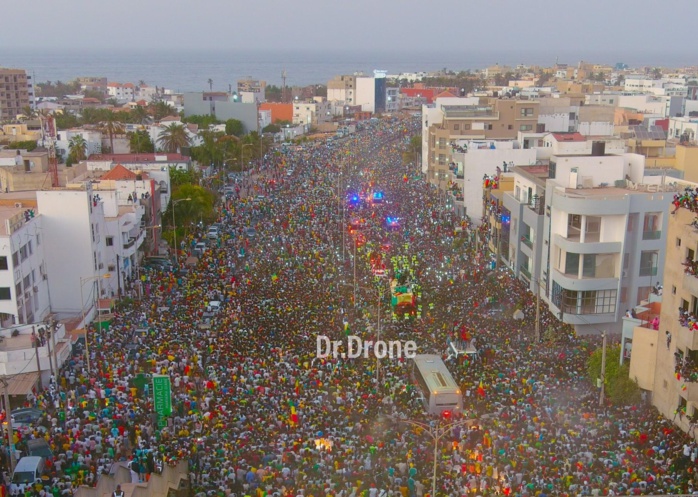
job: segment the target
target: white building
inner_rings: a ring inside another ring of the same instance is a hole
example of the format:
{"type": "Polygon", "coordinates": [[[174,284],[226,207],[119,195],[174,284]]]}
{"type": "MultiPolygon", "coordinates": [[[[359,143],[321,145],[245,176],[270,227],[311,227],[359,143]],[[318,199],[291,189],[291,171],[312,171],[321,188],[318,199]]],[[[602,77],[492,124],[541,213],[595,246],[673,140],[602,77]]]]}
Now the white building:
{"type": "Polygon", "coordinates": [[[28,324],[42,321],[47,318],[50,312],[49,292],[47,280],[47,269],[44,263],[44,251],[46,239],[42,224],[42,219],[34,209],[23,208],[19,202],[16,207],[0,207],[0,325],[4,328],[17,324],[28,324]]]}
{"type": "Polygon", "coordinates": [[[624,89],[626,92],[647,93],[654,89],[660,89],[663,87],[663,83],[661,79],[653,79],[647,76],[641,75],[629,75],[625,77],[624,84],[624,89]]]}
{"type": "Polygon", "coordinates": [[[523,149],[516,140],[473,140],[463,139],[453,141],[450,157],[452,170],[455,176],[452,180],[462,188],[463,200],[455,202],[457,212],[463,209],[461,213],[469,216],[474,223],[479,225],[484,214],[482,196],[482,179],[485,175],[490,176],[496,176],[498,169],[503,171],[517,165],[525,165],[534,164],[536,160],[536,151],[532,149],[523,149]]]}
{"type": "Polygon", "coordinates": [[[64,157],[68,156],[70,149],[70,140],[75,136],[82,136],[86,143],[86,156],[102,153],[102,133],[98,131],[81,129],[77,129],[61,130],[56,132],[56,140],[55,145],[57,153],[64,157]]]}
{"type": "Polygon", "coordinates": [[[127,83],[123,84],[115,82],[111,82],[107,84],[107,92],[110,97],[115,99],[120,102],[126,102],[134,100],[135,92],[135,86],[131,83],[127,83]]]}
{"type": "Polygon", "coordinates": [[[367,76],[356,76],[356,86],[355,101],[353,105],[360,105],[363,112],[375,112],[375,78],[367,76]]]}
{"type": "Polygon", "coordinates": [[[303,101],[295,100],[293,103],[293,118],[292,123],[298,125],[304,125],[308,127],[315,126],[320,123],[328,122],[332,120],[332,116],[330,104],[321,97],[317,97],[312,101],[303,101]]]}
{"type": "Polygon", "coordinates": [[[685,135],[689,141],[695,141],[698,134],[698,118],[682,117],[674,117],[669,119],[669,124],[667,136],[670,139],[679,139],[685,135]]]}
{"type": "Polygon", "coordinates": [[[46,243],[52,249],[45,251],[44,255],[46,268],[49,275],[48,282],[51,299],[51,307],[54,312],[65,315],[78,316],[83,312],[89,313],[92,309],[90,303],[99,298],[110,297],[117,294],[117,282],[103,276],[109,273],[106,262],[105,245],[106,222],[103,203],[98,193],[92,191],[91,183],[87,182],[79,188],[59,189],[37,192],[38,211],[42,213],[42,243],[46,243]]]}
{"type": "Polygon", "coordinates": [[[148,177],[153,179],[159,188],[151,192],[151,198],[158,192],[160,200],[160,206],[154,206],[155,210],[162,212],[167,208],[171,194],[170,169],[187,170],[191,169],[191,158],[178,154],[147,154],[107,154],[91,156],[86,160],[87,170],[93,172],[97,171],[108,172],[120,165],[137,174],[141,172],[147,173],[148,177]]]}
{"type": "Polygon", "coordinates": [[[149,103],[156,99],[158,92],[158,88],[147,85],[139,85],[136,90],[135,97],[135,101],[143,100],[147,103],[149,103]]]}
{"type": "Polygon", "coordinates": [[[520,277],[528,281],[535,292],[540,281],[541,299],[547,303],[553,313],[582,333],[597,333],[601,330],[620,331],[623,312],[646,298],[652,285],[661,279],[664,256],[666,218],[673,195],[667,187],[657,184],[661,178],[644,178],[644,157],[636,154],[607,155],[602,143],[594,144],[592,154],[581,155],[581,141],[561,144],[560,149],[567,152],[553,155],[548,166],[514,168],[515,187],[513,192],[504,194],[504,217],[510,219],[509,240],[508,263],[520,277]],[[547,174],[540,175],[540,167],[547,169],[547,174]]]}

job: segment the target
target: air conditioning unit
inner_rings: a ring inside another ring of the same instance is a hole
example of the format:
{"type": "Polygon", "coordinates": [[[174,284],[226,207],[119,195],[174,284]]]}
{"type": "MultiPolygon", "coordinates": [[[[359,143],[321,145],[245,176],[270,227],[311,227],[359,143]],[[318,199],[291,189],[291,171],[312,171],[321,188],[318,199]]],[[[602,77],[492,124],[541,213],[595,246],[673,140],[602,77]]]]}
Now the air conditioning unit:
{"type": "Polygon", "coordinates": [[[20,202],[15,202],[14,205],[15,208],[23,208],[23,204],[20,202]]]}

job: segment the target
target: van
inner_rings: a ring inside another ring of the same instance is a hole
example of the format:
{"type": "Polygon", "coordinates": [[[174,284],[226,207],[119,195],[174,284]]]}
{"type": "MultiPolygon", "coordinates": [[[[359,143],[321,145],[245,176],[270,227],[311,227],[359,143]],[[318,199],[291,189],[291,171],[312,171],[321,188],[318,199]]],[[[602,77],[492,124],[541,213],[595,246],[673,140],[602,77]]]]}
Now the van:
{"type": "Polygon", "coordinates": [[[43,458],[39,456],[27,456],[20,459],[15,468],[12,477],[10,488],[10,494],[24,493],[26,489],[36,483],[41,482],[41,478],[44,472],[45,467],[43,458]]]}

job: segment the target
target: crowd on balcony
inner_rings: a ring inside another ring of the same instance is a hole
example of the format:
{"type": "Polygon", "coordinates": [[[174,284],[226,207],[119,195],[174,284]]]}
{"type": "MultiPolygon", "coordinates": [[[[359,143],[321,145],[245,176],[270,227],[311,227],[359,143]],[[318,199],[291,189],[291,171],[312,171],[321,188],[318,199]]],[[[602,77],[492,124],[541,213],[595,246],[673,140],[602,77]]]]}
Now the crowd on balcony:
{"type": "Polygon", "coordinates": [[[451,147],[453,152],[456,153],[467,153],[468,149],[467,150],[467,145],[459,145],[455,142],[451,142],[451,147]]]}
{"type": "Polygon", "coordinates": [[[499,175],[489,175],[485,174],[483,177],[483,187],[486,188],[494,189],[498,189],[499,185],[499,175]]]}
{"type": "Polygon", "coordinates": [[[698,382],[698,363],[689,356],[683,356],[679,352],[675,352],[675,371],[677,378],[685,382],[698,382]]]}
{"type": "Polygon", "coordinates": [[[689,258],[687,258],[684,263],[682,263],[685,269],[684,270],[685,274],[689,275],[696,276],[698,275],[698,261],[694,261],[689,258]]]}
{"type": "Polygon", "coordinates": [[[698,330],[698,321],[694,315],[685,310],[681,307],[679,307],[679,319],[681,326],[689,328],[693,330],[698,330]]]}
{"type": "Polygon", "coordinates": [[[676,212],[680,208],[685,208],[690,210],[690,211],[698,213],[698,187],[694,188],[686,187],[684,192],[675,194],[674,198],[672,203],[674,207],[672,214],[676,212]]]}

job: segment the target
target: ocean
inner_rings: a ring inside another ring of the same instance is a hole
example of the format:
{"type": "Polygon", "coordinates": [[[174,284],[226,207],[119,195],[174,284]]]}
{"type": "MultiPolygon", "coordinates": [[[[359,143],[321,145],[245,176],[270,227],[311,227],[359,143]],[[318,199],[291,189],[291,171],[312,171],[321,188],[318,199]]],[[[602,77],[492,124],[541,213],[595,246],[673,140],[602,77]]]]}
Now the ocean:
{"type": "Polygon", "coordinates": [[[581,51],[561,53],[522,50],[502,52],[472,51],[457,52],[445,50],[437,53],[408,51],[383,52],[319,51],[295,51],[177,50],[99,50],[12,49],[0,46],[0,66],[23,68],[33,75],[36,82],[60,80],[66,82],[81,76],[96,76],[107,77],[109,81],[138,83],[141,79],[151,86],[162,86],[177,91],[196,91],[209,90],[208,79],[213,79],[213,90],[227,91],[230,85],[235,89],[237,80],[247,77],[264,80],[281,87],[283,70],[287,73],[286,86],[317,84],[326,84],[333,76],[361,71],[370,75],[373,70],[386,70],[388,74],[423,71],[480,69],[495,64],[514,66],[519,64],[551,66],[557,61],[575,65],[581,60],[610,64],[623,62],[636,67],[641,65],[675,67],[698,63],[690,54],[677,53],[635,54],[607,52],[602,54],[585,53],[581,51]]]}

